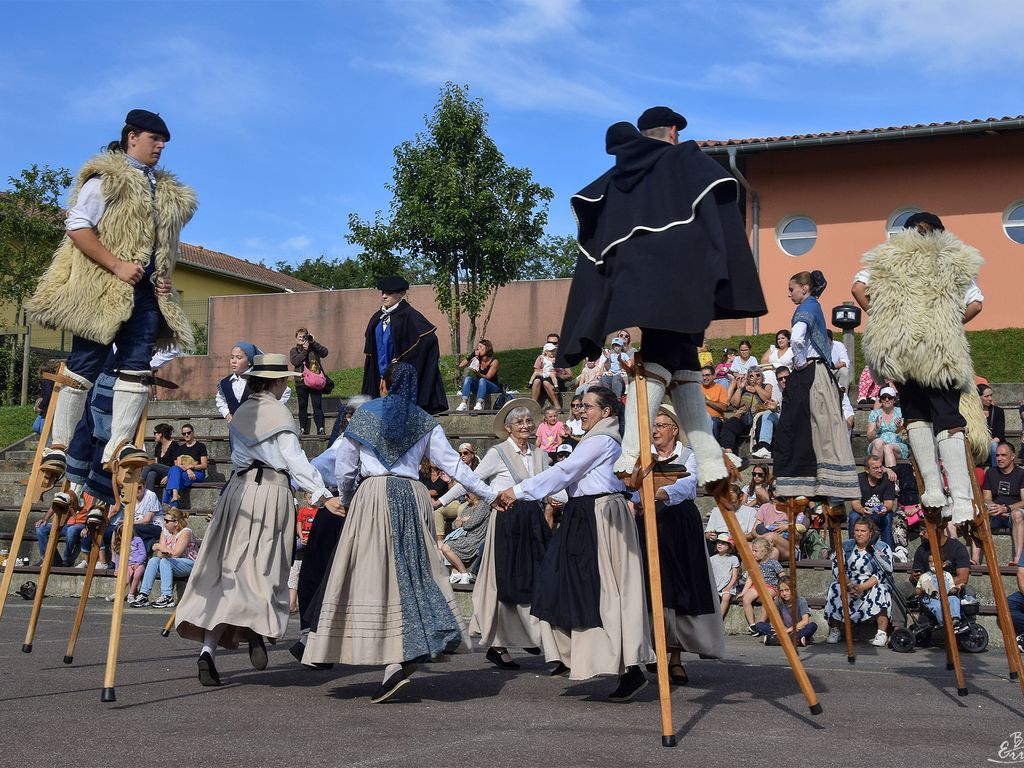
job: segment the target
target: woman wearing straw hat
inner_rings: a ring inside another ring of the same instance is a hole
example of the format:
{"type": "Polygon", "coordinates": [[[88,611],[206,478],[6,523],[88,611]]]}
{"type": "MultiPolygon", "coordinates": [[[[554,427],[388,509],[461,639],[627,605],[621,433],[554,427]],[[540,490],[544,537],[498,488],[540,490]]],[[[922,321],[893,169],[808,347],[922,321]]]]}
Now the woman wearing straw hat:
{"type": "Polygon", "coordinates": [[[285,634],[289,612],[287,581],[294,545],[294,501],[290,480],[337,515],[343,512],[340,500],[333,498],[300,447],[295,421],[289,409],[278,401],[290,377],[296,376],[285,354],[257,355],[247,375],[249,397],[236,411],[228,428],[233,439],[232,461],[233,473],[217,504],[202,547],[177,610],[176,626],[180,636],[204,643],[198,662],[200,682],[205,686],[221,684],[214,660],[217,647],[236,648],[242,639],[248,640],[250,660],[256,669],[264,669],[268,663],[263,637],[280,638],[285,634]]]}
{"type": "MultiPolygon", "coordinates": [[[[473,616],[470,626],[471,635],[480,635],[482,645],[488,647],[486,659],[502,669],[516,669],[520,665],[512,659],[507,648],[523,648],[533,654],[540,654],[541,638],[539,620],[530,614],[536,576],[551,534],[541,501],[522,500],[515,503],[503,513],[491,516],[476,585],[473,591],[473,616]]],[[[540,405],[531,398],[517,398],[506,403],[494,417],[493,432],[503,442],[489,449],[475,471],[496,494],[544,471],[548,465],[547,454],[532,444],[530,438],[540,415],[540,405]]],[[[442,505],[466,492],[461,486],[456,485],[437,501],[442,505]]],[[[568,499],[563,490],[555,498],[568,499]]]]}
{"type": "MultiPolygon", "coordinates": [[[[684,684],[689,681],[680,657],[683,651],[720,658],[724,652],[724,628],[713,574],[705,545],[701,515],[694,501],[697,489],[696,460],[692,450],[679,442],[679,428],[674,407],[662,403],[653,423],[652,451],[657,461],[684,466],[689,474],[657,489],[655,496],[666,636],[669,653],[668,670],[671,683],[684,684]]],[[[647,515],[636,517],[640,538],[644,540],[644,525],[647,515]]],[[[644,575],[648,575],[645,550],[644,575]]]]}
{"type": "Polygon", "coordinates": [[[330,570],[322,589],[322,600],[307,611],[311,626],[302,660],[304,664],[340,663],[354,665],[385,665],[383,682],[370,701],[376,704],[387,700],[408,683],[416,662],[468,645],[468,637],[436,544],[432,502],[418,475],[419,462],[426,458],[489,504],[496,496],[459,457],[436,420],[416,404],[418,386],[415,368],[405,363],[393,363],[385,370],[380,397],[358,408],[348,426],[336,442],[336,474],[339,493],[348,511],[330,570]]]}
{"type": "Polygon", "coordinates": [[[655,661],[644,597],[640,544],[623,483],[614,475],[613,467],[621,452],[617,415],[620,403],[612,390],[595,386],[584,395],[583,424],[586,434],[568,458],[502,492],[495,503],[502,510],[518,500],[540,500],[564,488],[571,496],[565,507],[562,522],[551,541],[537,577],[531,613],[541,620],[541,634],[546,660],[558,662],[551,675],[568,674],[571,679],[580,680],[607,674],[619,675],[619,684],[608,698],[619,703],[630,700],[648,683],[640,665],[655,661]]]}

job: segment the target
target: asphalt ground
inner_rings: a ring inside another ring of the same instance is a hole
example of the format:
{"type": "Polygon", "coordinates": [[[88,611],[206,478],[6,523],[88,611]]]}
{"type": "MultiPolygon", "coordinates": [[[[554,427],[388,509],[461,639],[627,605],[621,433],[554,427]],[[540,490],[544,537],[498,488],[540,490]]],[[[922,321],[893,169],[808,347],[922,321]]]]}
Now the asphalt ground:
{"type": "Polygon", "coordinates": [[[47,599],[31,655],[21,652],[30,606],[14,596],[0,624],[0,758],[4,767],[43,766],[428,766],[432,767],[717,765],[722,766],[966,766],[1014,763],[1017,756],[999,748],[1024,728],[1024,698],[1019,685],[1008,680],[1002,651],[964,657],[969,695],[960,699],[940,648],[902,655],[860,644],[856,665],[847,664],[844,646],[815,645],[800,653],[825,712],[812,717],[779,648],[767,648],[752,638],[729,638],[726,660],[705,661],[685,656],[690,683],[671,692],[678,748],[662,748],[655,679],[632,703],[612,704],[603,699],[616,683],[611,677],[579,682],[549,677],[543,661],[519,653],[520,671],[499,671],[484,660],[481,650],[421,666],[410,684],[388,703],[373,706],[368,699],[382,678],[378,668],[338,666],[329,671],[305,671],[286,650],[299,629],[293,621],[287,639],[269,648],[270,666],[263,672],[252,671],[245,650],[217,654],[223,687],[202,689],[196,678],[197,644],[158,635],[168,613],[152,609],[126,610],[114,703],[100,703],[111,611],[110,603],[91,601],[72,666],[62,663],[76,600],[47,599]]]}

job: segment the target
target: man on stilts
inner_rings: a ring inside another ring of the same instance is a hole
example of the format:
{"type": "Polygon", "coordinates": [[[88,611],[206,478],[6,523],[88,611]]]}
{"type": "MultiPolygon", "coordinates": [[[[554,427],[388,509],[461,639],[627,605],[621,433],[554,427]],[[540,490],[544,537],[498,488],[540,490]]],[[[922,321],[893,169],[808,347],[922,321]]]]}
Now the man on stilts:
{"type": "MultiPolygon", "coordinates": [[[[716,162],[704,155],[694,141],[678,141],[687,120],[667,107],[652,107],[642,114],[636,126],[623,122],[611,126],[606,133],[606,151],[616,158],[615,166],[571,198],[578,225],[579,253],[562,328],[560,352],[563,365],[599,357],[606,335],[619,327],[641,327],[650,426],[668,390],[684,433],[696,457],[698,481],[703,484],[717,483],[729,477],[722,450],[712,433],[702,390],[697,350],[711,320],[754,317],[767,311],[737,202],[738,182],[716,162]]],[[[614,469],[621,477],[632,473],[640,454],[635,383],[629,384],[622,453],[614,469]]]]}
{"type": "MultiPolygon", "coordinates": [[[[197,209],[195,193],[169,173],[155,168],[170,134],[160,115],[138,108],[128,113],[119,141],[112,142],[104,152],[88,160],[79,171],[69,201],[65,236],[27,307],[34,320],[45,327],[71,331],[74,340],[64,374],[78,384],[61,388],[56,404],[50,445],[40,466],[49,488],[66,472],[70,442],[113,345],[115,370],[110,437],[100,459],[108,470],[133,471],[149,461],[143,447],[134,445],[134,436],[149,395],[152,376],[149,363],[155,347],[175,344],[186,353],[194,347],[193,333],[172,289],[171,278],[177,260],[180,231],[197,209]]],[[[82,484],[75,479],[70,484],[76,499],[81,496],[82,484]]]]}

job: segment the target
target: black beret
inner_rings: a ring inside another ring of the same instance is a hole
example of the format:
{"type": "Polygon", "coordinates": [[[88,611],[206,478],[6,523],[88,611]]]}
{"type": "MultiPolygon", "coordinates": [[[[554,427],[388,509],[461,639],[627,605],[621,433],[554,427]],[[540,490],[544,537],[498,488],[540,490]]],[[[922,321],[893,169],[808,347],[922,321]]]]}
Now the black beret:
{"type": "Polygon", "coordinates": [[[666,106],[656,106],[648,109],[640,116],[637,122],[637,126],[638,130],[642,131],[658,127],[674,126],[679,130],[683,130],[687,124],[686,118],[666,106]]]}
{"type": "Polygon", "coordinates": [[[403,277],[394,275],[381,278],[378,283],[378,289],[383,292],[392,293],[407,291],[410,287],[408,281],[403,277]]]}
{"type": "Polygon", "coordinates": [[[141,109],[133,109],[127,115],[125,119],[125,124],[130,125],[145,131],[164,136],[166,140],[170,141],[170,134],[166,124],[159,114],[141,109]]]}
{"type": "Polygon", "coordinates": [[[927,212],[919,212],[910,216],[906,221],[904,225],[904,229],[914,229],[920,224],[927,224],[940,231],[946,230],[941,220],[937,215],[927,212]]]}

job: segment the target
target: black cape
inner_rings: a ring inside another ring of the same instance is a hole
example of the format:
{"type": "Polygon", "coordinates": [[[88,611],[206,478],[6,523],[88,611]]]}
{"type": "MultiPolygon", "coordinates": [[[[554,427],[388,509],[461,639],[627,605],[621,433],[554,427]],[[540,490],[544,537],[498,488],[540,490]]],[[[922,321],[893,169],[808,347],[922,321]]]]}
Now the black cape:
{"type": "MultiPolygon", "coordinates": [[[[412,365],[416,370],[418,381],[418,394],[417,405],[429,413],[434,414],[447,410],[448,402],[439,368],[439,350],[435,327],[420,313],[403,300],[391,314],[391,333],[395,351],[395,360],[412,365]]],[[[362,389],[362,394],[372,398],[380,397],[375,330],[381,319],[381,313],[379,309],[370,319],[366,329],[364,351],[366,356],[362,389]]]]}
{"type": "Polygon", "coordinates": [[[571,205],[578,224],[579,255],[567,303],[559,348],[562,364],[573,365],[585,358],[597,358],[608,334],[620,328],[633,326],[688,334],[699,341],[712,320],[754,317],[768,312],[737,203],[739,183],[715,161],[703,154],[693,140],[676,145],[643,136],[628,122],[611,125],[606,136],[606,151],[616,157],[616,165],[572,197],[571,205]]]}

